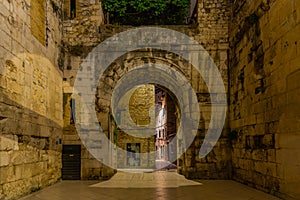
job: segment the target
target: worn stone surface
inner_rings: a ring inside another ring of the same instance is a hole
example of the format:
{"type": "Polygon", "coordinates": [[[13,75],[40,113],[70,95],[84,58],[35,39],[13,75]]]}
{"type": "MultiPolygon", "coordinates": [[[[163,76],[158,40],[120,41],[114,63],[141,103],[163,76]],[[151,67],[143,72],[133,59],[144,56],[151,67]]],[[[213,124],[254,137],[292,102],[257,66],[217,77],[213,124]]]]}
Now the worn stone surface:
{"type": "MultiPolygon", "coordinates": [[[[120,78],[127,72],[132,70],[138,66],[144,64],[146,61],[150,63],[156,60],[156,62],[170,66],[182,70],[185,76],[191,80],[192,74],[196,74],[196,71],[191,69],[189,65],[186,64],[184,60],[171,53],[151,51],[150,52],[138,51],[131,54],[125,55],[113,64],[100,80],[96,97],[96,109],[98,113],[98,118],[104,131],[111,136],[113,128],[109,128],[109,112],[110,102],[109,98],[111,97],[113,89],[120,78]],[[167,58],[173,58],[172,60],[167,58]],[[122,63],[121,65],[117,63],[122,63]]],[[[215,159],[205,160],[199,161],[201,160],[197,159],[198,155],[196,148],[192,145],[193,153],[180,163],[180,172],[183,173],[190,178],[195,178],[199,177],[206,178],[215,178],[220,177],[226,178],[230,177],[230,166],[228,162],[230,160],[229,145],[228,143],[224,142],[223,145],[217,145],[214,156],[215,159]],[[195,169],[203,172],[203,168],[195,168],[196,165],[205,165],[206,171],[209,173],[196,173],[195,169]],[[225,147],[227,154],[223,153],[225,147]],[[215,164],[219,162],[221,164],[215,164]]],[[[199,106],[201,107],[203,120],[203,127],[199,132],[199,136],[195,142],[197,143],[197,147],[200,147],[210,120],[210,105],[206,103],[209,102],[203,98],[199,106]]],[[[199,98],[205,94],[207,94],[207,88],[201,85],[204,83],[202,79],[199,77],[194,81],[192,83],[193,88],[197,91],[199,91],[199,98]]],[[[124,138],[119,142],[121,142],[120,146],[124,149],[126,148],[126,143],[130,143],[130,140],[125,140],[124,138]]],[[[73,75],[67,71],[69,76],[73,75]]],[[[67,84],[71,86],[72,82],[67,84]]],[[[75,69],[72,74],[76,73],[75,69]]],[[[147,75],[145,75],[145,79],[147,79],[147,75]]],[[[223,140],[225,141],[228,139],[224,138],[223,140]]],[[[147,146],[147,142],[145,139],[145,143],[147,146]]],[[[87,73],[90,73],[87,68],[87,73]]],[[[134,141],[133,137],[131,141],[134,141]]]]}
{"type": "MultiPolygon", "coordinates": [[[[210,94],[200,74],[179,56],[168,52],[163,52],[156,49],[139,50],[127,54],[117,59],[109,68],[100,79],[95,97],[91,102],[96,106],[97,116],[105,133],[115,144],[126,150],[126,144],[135,141],[119,130],[111,116],[111,101],[112,93],[118,81],[126,74],[140,65],[158,63],[163,64],[176,70],[188,79],[197,94],[201,117],[198,133],[193,143],[178,160],[178,172],[189,178],[220,179],[231,178],[259,189],[286,199],[299,199],[299,152],[299,92],[299,39],[300,3],[296,0],[243,0],[239,1],[219,0],[198,1],[198,22],[184,26],[163,26],[183,33],[198,41],[209,53],[219,69],[228,92],[229,105],[227,122],[220,139],[210,154],[201,160],[198,156],[199,150],[210,122],[211,114],[210,94]]],[[[134,27],[126,26],[104,25],[105,18],[100,1],[90,0],[77,0],[75,10],[71,11],[69,0],[62,1],[58,0],[30,1],[26,0],[14,1],[2,0],[0,4],[0,131],[0,199],[12,199],[39,189],[55,182],[61,177],[61,138],[64,144],[82,144],[74,125],[77,119],[72,119],[70,107],[75,79],[79,70],[83,70],[92,77],[97,73],[92,67],[82,68],[81,63],[91,50],[107,38],[134,27]]],[[[98,179],[110,176],[116,172],[95,159],[82,145],[82,179],[98,179]]],[[[131,117],[137,122],[143,112],[135,109],[136,101],[132,99],[131,117]]],[[[147,147],[148,139],[135,142],[147,147]]],[[[116,158],[112,166],[119,166],[116,158]]],[[[148,163],[142,167],[149,167],[154,163],[148,163]]],[[[102,141],[96,140],[92,144],[102,141]]],[[[112,148],[111,153],[116,156],[112,148]]],[[[119,165],[124,168],[124,163],[119,165]]]]}
{"type": "MultiPolygon", "coordinates": [[[[139,138],[129,135],[132,130],[129,130],[129,133],[125,131],[120,130],[116,127],[114,130],[114,139],[116,142],[116,146],[124,150],[128,151],[127,146],[133,144],[138,146],[138,150],[136,147],[133,151],[137,152],[135,161],[130,156],[128,152],[116,152],[117,156],[117,169],[127,168],[134,169],[134,168],[147,169],[147,168],[154,169],[155,167],[155,157],[149,154],[155,151],[155,141],[153,135],[148,138],[139,138]]],[[[152,123],[150,122],[155,119],[155,114],[153,108],[155,103],[154,99],[155,95],[154,90],[154,85],[144,85],[137,88],[133,93],[129,100],[129,114],[134,124],[139,127],[148,126],[152,123]]],[[[121,119],[115,119],[121,121],[124,116],[121,111],[120,116],[121,119]]]]}
{"type": "Polygon", "coordinates": [[[117,156],[116,161],[117,159],[117,168],[120,169],[127,169],[125,168],[134,169],[155,169],[155,158],[154,154],[150,154],[151,152],[155,152],[155,136],[150,137],[146,138],[139,138],[133,137],[122,131],[118,131],[116,137],[117,137],[117,141],[116,145],[122,149],[127,151],[117,152],[116,151],[117,156]],[[141,153],[139,157],[137,157],[135,163],[131,162],[128,157],[127,146],[129,144],[139,144],[139,152],[141,153]]]}
{"type": "Polygon", "coordinates": [[[38,40],[40,42],[44,45],[46,44],[46,1],[44,0],[32,0],[31,3],[30,16],[31,32],[38,40]]]}
{"type": "MultiPolygon", "coordinates": [[[[99,35],[101,34],[101,30],[100,26],[104,21],[104,14],[103,14],[101,1],[92,1],[80,0],[76,1],[76,17],[72,18],[70,12],[70,0],[65,0],[64,3],[64,41],[73,46],[90,46],[98,42],[99,35]]],[[[79,53],[75,49],[73,53],[79,53]]]]}
{"type": "MultiPolygon", "coordinates": [[[[151,118],[150,114],[154,115],[153,108],[155,103],[154,99],[155,95],[154,90],[154,85],[143,85],[135,90],[129,100],[129,110],[130,116],[135,124],[139,126],[146,126],[150,124],[151,118]],[[152,113],[150,113],[150,108],[152,109],[152,113]]],[[[152,118],[153,120],[153,115],[152,118]]]]}
{"type": "Polygon", "coordinates": [[[60,179],[61,175],[61,146],[59,142],[62,137],[62,73],[59,69],[59,61],[61,37],[60,16],[58,11],[56,12],[53,5],[59,5],[61,1],[9,1],[5,0],[0,2],[0,39],[0,61],[0,172],[0,199],[10,200],[38,190],[54,183],[60,179]]]}
{"type": "MultiPolygon", "coordinates": [[[[96,94],[96,109],[98,112],[98,118],[105,133],[113,137],[112,129],[114,130],[109,123],[110,98],[118,80],[126,73],[135,67],[146,63],[157,62],[173,67],[177,70],[182,71],[183,75],[190,81],[192,86],[197,93],[199,100],[199,106],[201,107],[203,120],[202,126],[199,130],[199,137],[195,140],[196,147],[192,146],[188,152],[191,152],[180,161],[179,171],[187,176],[191,178],[229,178],[231,173],[230,170],[230,149],[227,140],[227,126],[224,131],[222,142],[216,146],[211,159],[198,159],[198,151],[204,137],[210,121],[210,114],[209,94],[201,75],[181,58],[171,53],[157,52],[150,50],[151,54],[144,51],[138,51],[128,55],[125,55],[113,64],[98,85],[98,94],[96,94]],[[203,173],[203,168],[207,171],[203,173]],[[206,167],[198,167],[201,165],[206,167]]],[[[76,18],[64,20],[64,42],[65,46],[64,69],[64,93],[72,93],[72,89],[76,75],[79,70],[84,70],[88,74],[93,74],[93,68],[87,69],[82,69],[81,64],[83,60],[93,48],[109,37],[134,27],[126,26],[103,25],[103,17],[100,10],[96,11],[98,4],[92,6],[88,2],[84,4],[79,1],[76,18]],[[86,10],[89,10],[89,16],[84,15],[86,10]],[[93,20],[87,20],[93,17],[93,20]]],[[[178,31],[192,37],[205,47],[212,57],[220,70],[226,86],[227,84],[227,66],[228,30],[229,4],[225,0],[218,4],[213,2],[199,3],[199,17],[202,21],[199,25],[173,26],[165,26],[163,27],[178,31]]],[[[65,134],[71,134],[71,129],[67,128],[65,134]]],[[[68,8],[65,3],[65,12],[68,12],[68,8]]],[[[65,139],[64,143],[69,143],[65,139]]],[[[123,143],[122,148],[126,148],[123,143]]],[[[70,113],[66,109],[66,113],[70,113]]]]}
{"type": "Polygon", "coordinates": [[[268,1],[255,0],[257,1],[237,1],[233,4],[232,15],[232,22],[230,26],[230,95],[231,99],[230,106],[230,122],[233,147],[232,155],[233,173],[234,179],[275,195],[288,199],[300,199],[300,194],[298,189],[300,184],[299,167],[299,146],[295,145],[299,139],[299,116],[296,112],[300,105],[298,80],[299,76],[299,57],[297,53],[299,48],[299,15],[300,5],[298,1],[280,1],[276,0],[268,1]]]}

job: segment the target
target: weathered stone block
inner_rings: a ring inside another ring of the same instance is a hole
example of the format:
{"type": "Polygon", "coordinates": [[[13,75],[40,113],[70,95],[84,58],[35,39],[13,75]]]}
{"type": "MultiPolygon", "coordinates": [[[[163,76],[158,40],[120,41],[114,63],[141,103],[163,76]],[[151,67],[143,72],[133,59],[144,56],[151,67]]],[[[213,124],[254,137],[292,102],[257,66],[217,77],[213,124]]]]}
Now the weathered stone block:
{"type": "Polygon", "coordinates": [[[11,161],[10,161],[13,165],[17,165],[25,163],[31,163],[38,162],[39,158],[39,154],[38,151],[15,151],[11,153],[11,161]]]}
{"type": "Polygon", "coordinates": [[[10,157],[9,153],[5,151],[3,152],[0,151],[0,167],[7,166],[10,164],[10,157]]]}
{"type": "Polygon", "coordinates": [[[1,179],[0,180],[0,184],[8,183],[16,180],[15,174],[14,171],[14,167],[12,166],[7,166],[5,167],[1,167],[0,170],[0,175],[1,179]]]}
{"type": "Polygon", "coordinates": [[[0,136],[0,150],[4,151],[7,150],[5,151],[14,150],[18,150],[19,148],[17,136],[13,135],[6,135],[4,136],[0,136]]]}

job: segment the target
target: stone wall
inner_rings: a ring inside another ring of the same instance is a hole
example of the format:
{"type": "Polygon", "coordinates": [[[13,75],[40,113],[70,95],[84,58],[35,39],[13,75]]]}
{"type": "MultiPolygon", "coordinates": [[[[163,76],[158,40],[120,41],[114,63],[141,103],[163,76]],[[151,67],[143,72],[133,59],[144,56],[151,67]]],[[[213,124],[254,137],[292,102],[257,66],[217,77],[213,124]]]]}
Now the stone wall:
{"type": "MultiPolygon", "coordinates": [[[[72,94],[70,93],[64,93],[64,97],[63,106],[64,109],[63,114],[64,123],[63,132],[63,145],[81,145],[81,179],[84,180],[96,180],[108,178],[114,174],[114,170],[106,166],[92,156],[82,143],[82,142],[78,134],[76,129],[75,124],[71,119],[71,107],[70,103],[72,98],[72,94]]],[[[109,116],[107,116],[106,122],[108,125],[109,117],[109,116]]]]}
{"type": "Polygon", "coordinates": [[[61,176],[61,153],[62,125],[62,73],[59,69],[59,61],[61,37],[61,22],[60,20],[61,10],[55,8],[60,8],[60,1],[46,0],[43,5],[44,9],[40,9],[33,1],[11,1],[5,0],[0,2],[0,39],[0,149],[0,198],[5,200],[14,199],[45,187],[58,181],[61,176]],[[31,18],[31,13],[40,12],[39,14],[45,16],[46,25],[34,24],[31,18]],[[38,34],[36,34],[40,31],[46,34],[38,34]]]}
{"type": "MultiPolygon", "coordinates": [[[[89,70],[91,74],[93,69],[82,69],[80,66],[83,60],[93,48],[99,44],[104,40],[118,33],[135,27],[124,26],[103,25],[103,18],[102,10],[98,8],[100,4],[94,5],[88,2],[83,4],[80,0],[76,17],[72,20],[65,18],[64,23],[64,49],[65,53],[64,60],[64,93],[72,93],[72,89],[78,70],[89,70]]],[[[230,148],[230,144],[228,140],[228,128],[227,123],[220,140],[214,149],[206,159],[199,159],[198,156],[199,149],[202,143],[210,121],[210,111],[209,94],[204,82],[199,74],[194,70],[187,68],[183,73],[190,81],[197,93],[202,111],[202,118],[201,127],[197,138],[193,145],[188,150],[186,156],[181,158],[179,172],[190,178],[229,178],[231,175],[230,161],[231,157],[230,148]]],[[[214,1],[199,1],[199,16],[198,14],[199,25],[171,26],[162,26],[165,28],[176,30],[194,38],[209,52],[221,72],[225,84],[226,90],[228,80],[227,67],[228,35],[229,1],[224,0],[217,3],[214,1]]],[[[105,106],[100,104],[105,103],[111,95],[110,90],[114,87],[117,80],[127,72],[123,69],[116,73],[117,67],[112,72],[112,76],[109,75],[108,79],[104,81],[103,88],[108,91],[103,91],[104,98],[96,101],[101,103],[97,106],[100,123],[108,134],[112,134],[109,122],[109,103],[105,106]],[[115,76],[119,78],[111,80],[115,76]]],[[[175,59],[166,65],[172,64],[178,67],[179,71],[186,67],[186,63],[179,61],[172,55],[158,53],[157,60],[175,59]]],[[[144,60],[151,62],[155,56],[151,55],[138,55],[138,52],[135,57],[139,57],[133,65],[140,63],[145,64],[144,60]]],[[[131,55],[125,55],[125,59],[118,61],[122,65],[128,65],[127,60],[132,60],[131,55]]],[[[68,2],[65,6],[65,13],[69,12],[66,9],[68,2]]],[[[69,131],[69,133],[64,133],[69,134],[73,131],[69,131]]],[[[65,139],[64,142],[69,143],[65,139]]]]}
{"type": "Polygon", "coordinates": [[[233,3],[230,31],[230,117],[231,135],[233,146],[232,158],[234,179],[269,193],[277,195],[286,199],[300,199],[299,187],[300,179],[299,157],[300,149],[298,143],[300,138],[299,129],[299,115],[297,111],[300,105],[299,92],[299,41],[300,27],[299,22],[300,2],[296,0],[244,0],[233,3]]]}
{"type": "MultiPolygon", "coordinates": [[[[155,142],[153,134],[148,138],[140,138],[134,137],[129,133],[133,130],[127,130],[130,132],[126,132],[126,130],[122,131],[116,128],[116,133],[114,136],[116,141],[116,145],[123,150],[127,151],[127,145],[132,144],[139,144],[139,151],[137,151],[140,155],[135,157],[136,163],[130,163],[130,156],[132,157],[131,153],[125,152],[125,156],[123,152],[117,152],[117,168],[133,168],[148,169],[146,168],[155,169],[155,157],[151,158],[149,153],[155,151],[155,142]]],[[[147,127],[152,124],[155,119],[154,107],[155,105],[155,99],[154,101],[155,94],[154,89],[155,91],[154,85],[144,85],[137,88],[133,93],[129,100],[129,114],[134,124],[139,127],[147,127]]],[[[121,112],[120,117],[125,116],[121,112]]]]}
{"type": "MultiPolygon", "coordinates": [[[[88,152],[82,143],[77,133],[74,123],[71,123],[70,108],[70,101],[72,97],[73,89],[73,85],[77,73],[80,68],[82,57],[91,46],[93,46],[99,42],[99,26],[104,22],[104,17],[102,12],[101,1],[90,0],[88,1],[82,0],[76,1],[76,17],[72,18],[70,12],[70,0],[64,0],[63,6],[64,14],[64,19],[63,23],[64,29],[63,34],[64,52],[64,83],[64,94],[65,98],[64,103],[64,128],[63,145],[69,145],[74,144],[82,146],[81,159],[81,179],[95,179],[104,178],[113,174],[113,171],[112,171],[97,160],[88,152]]],[[[106,121],[108,124],[108,115],[106,121]]]]}
{"type": "MultiPolygon", "coordinates": [[[[183,166],[179,169],[186,177],[193,178],[220,179],[227,179],[231,177],[231,169],[230,142],[228,139],[228,133],[229,127],[227,122],[225,122],[225,126],[221,137],[216,145],[210,153],[204,159],[199,159],[198,153],[209,125],[211,113],[210,95],[205,84],[202,79],[194,75],[191,78],[192,85],[196,87],[201,113],[201,120],[197,136],[194,142],[180,161],[183,166]],[[193,82],[199,82],[196,84],[193,82]]],[[[194,36],[195,40],[199,42],[209,53],[219,70],[223,79],[223,81],[227,92],[228,86],[228,23],[230,16],[230,0],[220,0],[216,1],[210,0],[200,0],[198,3],[198,19],[197,30],[200,32],[194,36]]]]}
{"type": "Polygon", "coordinates": [[[146,138],[141,138],[133,137],[129,135],[123,131],[119,130],[117,130],[116,138],[117,142],[116,145],[120,148],[126,151],[128,150],[128,152],[120,151],[121,152],[116,152],[117,156],[117,168],[120,169],[155,169],[155,158],[151,152],[155,152],[155,136],[153,136],[146,138]],[[136,155],[135,163],[132,164],[130,161],[129,151],[126,146],[130,144],[138,144],[139,146],[139,151],[137,152],[142,153],[137,157],[136,155]]]}
{"type": "MultiPolygon", "coordinates": [[[[299,155],[299,115],[296,110],[299,106],[300,79],[299,55],[299,38],[300,4],[298,0],[242,0],[238,1],[222,0],[198,0],[198,22],[192,25],[180,26],[163,26],[183,33],[197,40],[210,54],[220,70],[226,89],[229,83],[229,100],[230,106],[228,114],[230,121],[225,127],[222,136],[210,154],[206,158],[198,159],[198,153],[210,121],[211,109],[209,94],[201,76],[178,56],[171,53],[148,50],[126,55],[111,66],[109,73],[114,74],[99,82],[106,89],[100,88],[96,96],[99,122],[103,125],[105,133],[113,138],[115,128],[110,116],[109,105],[109,99],[100,99],[97,95],[103,93],[109,98],[116,83],[124,74],[139,64],[159,62],[182,72],[197,93],[201,112],[201,121],[195,141],[178,162],[178,171],[190,178],[226,179],[232,177],[238,181],[287,199],[299,199],[299,158],[294,155],[299,155]],[[232,153],[229,147],[232,143],[232,153]],[[228,21],[230,31],[228,35],[228,21]]],[[[81,64],[83,60],[92,49],[107,38],[134,27],[103,25],[104,19],[100,1],[91,0],[87,1],[79,0],[76,4],[76,17],[71,16],[69,0],[42,0],[21,0],[17,1],[4,0],[0,2],[0,116],[0,199],[12,199],[39,189],[55,182],[60,179],[62,126],[64,127],[63,144],[81,144],[74,125],[71,121],[70,108],[74,81],[79,70],[85,70],[92,74],[92,69],[82,69],[81,64]],[[62,111],[64,115],[64,124],[62,118],[62,111]],[[62,87],[64,94],[63,102],[62,87]]],[[[83,146],[82,151],[82,179],[95,179],[111,175],[115,172],[92,157],[83,146]]]]}
{"type": "Polygon", "coordinates": [[[30,9],[30,16],[31,32],[38,40],[40,42],[44,45],[46,44],[46,1],[44,0],[32,0],[31,3],[31,7],[35,8],[34,9],[30,9]]]}
{"type": "Polygon", "coordinates": [[[98,38],[101,31],[100,25],[104,23],[104,17],[102,9],[101,1],[93,0],[76,0],[76,18],[70,18],[70,0],[64,0],[64,40],[68,45],[77,46],[79,45],[90,46],[98,42],[97,38],[98,38]]]}
{"type": "Polygon", "coordinates": [[[153,108],[155,104],[155,100],[154,99],[155,95],[154,90],[155,90],[154,85],[143,85],[135,90],[129,100],[129,110],[130,116],[135,124],[138,126],[146,126],[150,125],[151,118],[150,114],[154,115],[154,112],[151,113],[149,112],[151,107],[152,111],[154,111],[153,108]]]}

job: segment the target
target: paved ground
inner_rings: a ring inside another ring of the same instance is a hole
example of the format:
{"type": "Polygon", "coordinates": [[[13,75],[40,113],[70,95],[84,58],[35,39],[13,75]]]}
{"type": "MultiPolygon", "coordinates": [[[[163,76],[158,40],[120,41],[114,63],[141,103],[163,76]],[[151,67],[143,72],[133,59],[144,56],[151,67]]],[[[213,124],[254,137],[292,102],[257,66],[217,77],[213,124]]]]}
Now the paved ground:
{"type": "Polygon", "coordinates": [[[117,173],[114,177],[107,181],[92,185],[91,187],[108,188],[177,188],[183,186],[195,186],[202,185],[201,183],[189,180],[187,180],[184,176],[180,175],[175,172],[161,171],[157,171],[159,172],[147,173],[127,173],[121,172],[117,173]]]}
{"type": "Polygon", "coordinates": [[[135,174],[131,173],[118,172],[113,178],[105,182],[85,181],[64,181],[21,199],[24,200],[178,200],[259,200],[277,200],[279,199],[233,181],[201,181],[197,182],[188,180],[174,172],[136,173],[135,174]]]}

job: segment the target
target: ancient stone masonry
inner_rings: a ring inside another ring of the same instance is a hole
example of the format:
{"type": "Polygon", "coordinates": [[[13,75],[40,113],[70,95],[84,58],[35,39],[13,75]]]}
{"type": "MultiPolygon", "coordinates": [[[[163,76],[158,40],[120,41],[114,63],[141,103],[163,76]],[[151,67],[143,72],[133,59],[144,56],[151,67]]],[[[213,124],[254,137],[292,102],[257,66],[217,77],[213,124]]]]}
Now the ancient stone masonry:
{"type": "MultiPolygon", "coordinates": [[[[199,74],[191,68],[187,68],[187,64],[174,55],[169,55],[165,52],[157,52],[157,56],[151,49],[149,52],[143,50],[125,56],[112,65],[111,75],[108,76],[101,87],[102,82],[100,80],[99,93],[96,98],[102,95],[102,99],[97,99],[98,104],[96,106],[99,113],[99,121],[108,135],[113,135],[113,128],[110,124],[109,102],[110,102],[111,93],[119,78],[132,69],[140,63],[150,62],[158,62],[161,60],[169,66],[175,67],[180,71],[184,70],[184,74],[190,81],[198,96],[202,114],[202,121],[199,130],[199,135],[192,146],[188,149],[186,154],[179,161],[179,172],[190,178],[229,178],[231,174],[230,167],[230,147],[228,141],[228,127],[225,127],[222,137],[213,150],[206,159],[198,159],[198,153],[210,121],[210,97],[204,82],[199,74]]],[[[116,34],[134,27],[126,26],[103,25],[103,13],[98,2],[90,1],[77,1],[76,8],[77,10],[76,17],[71,19],[67,17],[69,1],[66,1],[64,7],[65,11],[64,30],[64,43],[65,47],[64,68],[64,92],[68,94],[72,94],[72,89],[78,70],[85,70],[89,73],[94,74],[92,68],[88,69],[82,69],[80,66],[83,60],[93,48],[107,38],[116,34]]],[[[227,89],[227,64],[229,3],[226,1],[221,1],[217,3],[210,1],[199,2],[199,26],[192,25],[180,26],[164,26],[164,28],[169,28],[184,33],[189,36],[194,38],[207,49],[221,72],[226,87],[227,89]]],[[[65,123],[64,144],[80,144],[80,142],[73,125],[65,123]]],[[[92,169],[89,173],[82,167],[82,177],[87,177],[92,176],[92,169]]],[[[106,169],[100,164],[101,167],[90,167],[98,171],[106,169]]],[[[70,119],[66,115],[65,120],[69,123],[70,119]]],[[[70,113],[68,109],[64,113],[70,113]]],[[[66,104],[65,109],[70,107],[66,104]]]]}
{"type": "Polygon", "coordinates": [[[299,165],[300,161],[298,156],[300,151],[298,143],[299,139],[299,128],[298,124],[299,115],[295,113],[299,105],[299,87],[295,78],[299,77],[299,18],[300,6],[299,1],[261,0],[249,1],[234,1],[232,12],[232,22],[229,27],[230,31],[230,98],[230,121],[233,150],[232,154],[233,174],[234,179],[270,193],[277,195],[286,199],[300,199],[299,186],[299,165]]]}
{"type": "MultiPolygon", "coordinates": [[[[228,137],[228,124],[225,125],[222,135],[212,152],[208,154],[206,158],[199,159],[198,155],[199,149],[202,144],[204,137],[210,121],[210,95],[207,90],[205,83],[194,75],[191,78],[192,82],[199,80],[198,94],[199,104],[201,107],[201,121],[199,125],[199,130],[195,140],[191,147],[187,151],[183,158],[183,161],[179,160],[179,162],[183,162],[183,167],[178,169],[185,175],[190,178],[202,178],[215,179],[220,178],[225,179],[230,178],[231,174],[230,163],[230,151],[228,137]]],[[[230,15],[230,1],[223,0],[217,1],[208,0],[198,1],[198,26],[199,34],[195,35],[194,37],[209,53],[221,73],[227,92],[228,71],[227,70],[228,56],[227,52],[229,47],[228,44],[228,22],[230,15]]]]}
{"type": "Polygon", "coordinates": [[[33,7],[36,9],[30,9],[30,17],[31,31],[34,36],[44,45],[46,44],[46,1],[44,0],[39,1],[35,0],[34,0],[32,1],[31,2],[31,7],[33,7]]]}
{"type": "Polygon", "coordinates": [[[66,0],[64,3],[64,41],[69,45],[74,46],[78,46],[82,45],[87,46],[92,46],[99,42],[98,38],[101,31],[100,25],[103,24],[104,20],[102,9],[101,1],[86,1],[84,0],[76,1],[76,17],[70,19],[70,0],[66,0]]]}
{"type": "MultiPolygon", "coordinates": [[[[63,145],[81,145],[81,141],[77,133],[75,126],[75,122],[70,120],[71,118],[71,107],[70,103],[72,99],[73,85],[82,60],[92,48],[94,46],[99,43],[99,35],[100,25],[103,24],[103,14],[102,12],[101,1],[84,1],[86,0],[76,1],[75,9],[71,10],[71,0],[65,0],[63,5],[64,15],[64,19],[63,23],[64,29],[63,33],[64,53],[63,61],[64,69],[64,128],[63,145]],[[75,12],[72,16],[70,12],[75,12]]],[[[112,175],[113,171],[112,172],[101,163],[94,158],[82,144],[81,161],[81,179],[97,179],[110,176],[112,175]]],[[[103,117],[108,124],[109,119],[109,115],[107,118],[103,117]]],[[[92,69],[85,69],[91,72],[92,69]]]]}
{"type": "Polygon", "coordinates": [[[62,73],[59,69],[58,61],[59,61],[61,37],[61,19],[59,15],[59,10],[54,10],[55,6],[60,7],[61,2],[57,0],[37,1],[11,1],[5,0],[0,2],[0,39],[0,150],[0,199],[10,200],[43,188],[58,181],[61,176],[61,153],[62,125],[62,73]],[[41,21],[32,18],[35,16],[41,16],[41,21]]]}
{"type": "MultiPolygon", "coordinates": [[[[0,7],[0,200],[12,200],[52,184],[62,179],[62,145],[77,145],[78,149],[80,179],[101,179],[110,177],[117,171],[103,164],[100,159],[95,159],[82,143],[86,141],[100,149],[105,145],[98,135],[92,138],[79,138],[75,124],[80,126],[81,118],[77,114],[88,117],[89,111],[77,113],[75,108],[82,106],[73,93],[74,83],[80,71],[88,83],[100,80],[96,84],[94,98],[89,99],[89,104],[96,112],[95,121],[90,122],[92,128],[100,124],[105,135],[111,142],[108,152],[111,156],[110,164],[116,168],[153,169],[155,165],[155,134],[148,138],[138,138],[127,134],[125,130],[117,126],[117,122],[124,120],[123,110],[119,111],[117,116],[112,115],[113,93],[118,87],[117,83],[140,66],[159,64],[176,72],[188,80],[196,94],[198,102],[192,104],[200,109],[200,121],[197,133],[193,142],[183,155],[178,155],[178,149],[183,146],[180,137],[174,146],[177,151],[177,171],[191,179],[232,179],[285,199],[300,199],[299,185],[300,181],[300,128],[299,124],[300,64],[300,0],[198,0],[192,24],[176,26],[159,26],[180,32],[199,42],[209,54],[220,71],[225,86],[228,102],[227,117],[222,134],[212,151],[204,158],[199,159],[199,151],[211,122],[212,110],[212,95],[218,94],[210,94],[202,75],[180,55],[155,48],[145,47],[133,50],[117,58],[103,73],[101,78],[95,64],[82,65],[93,49],[107,39],[117,34],[137,27],[105,24],[105,14],[102,9],[101,1],[89,0],[0,0],[0,7]],[[140,157],[135,153],[144,153],[153,152],[149,157],[140,157]],[[123,154],[117,154],[116,146],[128,152],[123,154]]],[[[130,109],[130,118],[137,127],[143,127],[150,123],[156,112],[151,108],[155,102],[155,87],[160,85],[142,85],[128,100],[130,109]]],[[[167,131],[174,133],[179,125],[181,113],[176,99],[169,90],[170,99],[174,102],[167,102],[167,112],[174,113],[167,118],[167,131]]],[[[145,73],[140,73],[140,77],[146,79],[154,75],[150,70],[145,73]]],[[[196,114],[192,106],[183,108],[190,111],[191,115],[196,114]]],[[[168,39],[176,44],[178,38],[170,35],[168,39]]],[[[136,81],[127,78],[126,82],[129,86],[136,81]]],[[[207,67],[203,73],[211,73],[211,69],[207,67]]],[[[191,96],[188,92],[181,95],[191,96]]],[[[120,96],[125,95],[119,90],[120,96]]]]}

